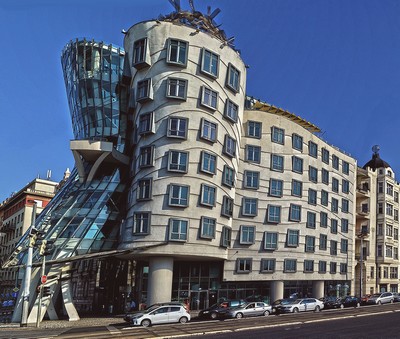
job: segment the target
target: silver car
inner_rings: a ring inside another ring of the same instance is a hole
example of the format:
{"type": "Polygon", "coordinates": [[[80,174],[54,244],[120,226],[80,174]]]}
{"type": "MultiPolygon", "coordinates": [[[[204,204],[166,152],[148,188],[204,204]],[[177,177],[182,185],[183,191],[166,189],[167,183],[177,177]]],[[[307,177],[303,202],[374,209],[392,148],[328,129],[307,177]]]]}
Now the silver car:
{"type": "Polygon", "coordinates": [[[294,313],[306,311],[311,311],[318,312],[324,308],[324,303],[321,301],[317,299],[313,298],[305,298],[301,299],[296,299],[281,307],[280,312],[285,313],[294,313]]]}
{"type": "Polygon", "coordinates": [[[232,308],[227,312],[226,316],[228,317],[240,319],[240,318],[254,316],[262,316],[260,315],[266,316],[270,315],[272,312],[272,307],[269,305],[263,302],[250,302],[245,304],[238,307],[232,308]]]}
{"type": "Polygon", "coordinates": [[[393,293],[389,292],[385,292],[383,293],[378,293],[374,294],[368,299],[367,304],[376,304],[393,303],[394,301],[394,297],[393,293]]]}

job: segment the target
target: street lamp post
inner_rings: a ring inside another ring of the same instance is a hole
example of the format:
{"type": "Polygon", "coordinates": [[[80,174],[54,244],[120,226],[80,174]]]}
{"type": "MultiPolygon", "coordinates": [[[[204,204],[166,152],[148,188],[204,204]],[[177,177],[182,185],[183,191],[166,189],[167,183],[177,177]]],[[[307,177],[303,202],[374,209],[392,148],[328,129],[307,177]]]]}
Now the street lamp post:
{"type": "Polygon", "coordinates": [[[36,218],[36,213],[37,205],[36,201],[34,201],[32,213],[32,220],[30,229],[28,250],[27,254],[27,258],[25,271],[23,295],[22,316],[20,326],[26,328],[28,319],[29,311],[30,285],[32,265],[33,249],[36,235],[33,233],[35,229],[34,229],[36,218]]]}

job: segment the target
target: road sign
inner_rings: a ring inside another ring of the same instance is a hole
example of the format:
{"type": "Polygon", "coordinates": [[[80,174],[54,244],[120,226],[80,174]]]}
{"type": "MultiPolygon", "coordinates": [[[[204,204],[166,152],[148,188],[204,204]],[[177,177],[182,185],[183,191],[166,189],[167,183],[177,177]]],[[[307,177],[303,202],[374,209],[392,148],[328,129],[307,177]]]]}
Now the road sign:
{"type": "Polygon", "coordinates": [[[16,286],[14,289],[13,287],[13,292],[18,292],[19,290],[18,286],[17,288],[16,286]]]}
{"type": "Polygon", "coordinates": [[[41,277],[41,283],[44,284],[47,282],[47,277],[48,276],[44,275],[42,276],[41,277]]]}

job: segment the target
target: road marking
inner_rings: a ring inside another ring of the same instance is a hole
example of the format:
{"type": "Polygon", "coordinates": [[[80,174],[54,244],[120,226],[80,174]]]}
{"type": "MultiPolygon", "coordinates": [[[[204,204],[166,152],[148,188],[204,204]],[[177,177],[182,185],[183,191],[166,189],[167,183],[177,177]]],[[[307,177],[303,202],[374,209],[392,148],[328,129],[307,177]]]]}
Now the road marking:
{"type": "Polygon", "coordinates": [[[106,326],[107,330],[112,334],[121,334],[122,332],[115,327],[113,326],[106,326]]]}

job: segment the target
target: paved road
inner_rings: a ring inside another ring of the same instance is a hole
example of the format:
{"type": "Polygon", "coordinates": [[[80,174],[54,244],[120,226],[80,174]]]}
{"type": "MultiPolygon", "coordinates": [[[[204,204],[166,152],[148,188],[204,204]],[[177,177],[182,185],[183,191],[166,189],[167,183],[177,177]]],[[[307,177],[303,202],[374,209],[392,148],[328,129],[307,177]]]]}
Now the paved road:
{"type": "MultiPolygon", "coordinates": [[[[0,338],[75,338],[110,338],[110,336],[117,338],[165,338],[197,336],[201,335],[207,338],[219,337],[224,338],[243,338],[252,336],[261,337],[275,335],[279,338],[364,338],[358,334],[368,333],[367,338],[393,338],[400,337],[400,329],[397,324],[400,317],[400,303],[387,305],[362,307],[357,309],[333,310],[328,310],[317,313],[310,312],[277,316],[259,317],[239,320],[235,319],[222,321],[193,321],[187,324],[156,325],[149,328],[135,327],[130,327],[121,319],[112,318],[98,319],[86,319],[72,323],[64,322],[64,328],[0,328],[0,338]],[[357,332],[352,331],[353,327],[357,332]]],[[[54,326],[57,322],[46,322],[41,326],[54,326]]]]}

